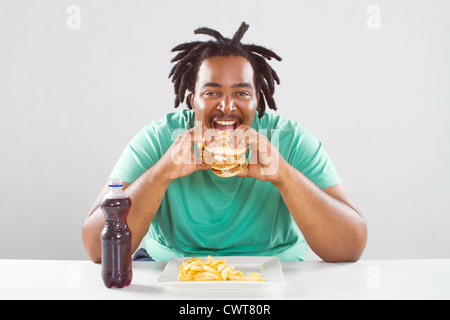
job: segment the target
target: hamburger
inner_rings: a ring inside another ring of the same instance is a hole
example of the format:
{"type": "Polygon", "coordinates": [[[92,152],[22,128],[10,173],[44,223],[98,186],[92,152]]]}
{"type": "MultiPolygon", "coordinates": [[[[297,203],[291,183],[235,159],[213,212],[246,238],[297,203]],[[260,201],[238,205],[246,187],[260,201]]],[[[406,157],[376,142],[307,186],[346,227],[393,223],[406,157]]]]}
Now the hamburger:
{"type": "Polygon", "coordinates": [[[247,166],[247,161],[246,154],[248,150],[248,146],[241,148],[237,148],[230,146],[228,142],[232,131],[226,130],[228,131],[219,131],[219,135],[212,144],[208,146],[202,145],[202,149],[203,161],[210,167],[212,172],[221,177],[229,177],[237,175],[244,171],[247,166]]]}

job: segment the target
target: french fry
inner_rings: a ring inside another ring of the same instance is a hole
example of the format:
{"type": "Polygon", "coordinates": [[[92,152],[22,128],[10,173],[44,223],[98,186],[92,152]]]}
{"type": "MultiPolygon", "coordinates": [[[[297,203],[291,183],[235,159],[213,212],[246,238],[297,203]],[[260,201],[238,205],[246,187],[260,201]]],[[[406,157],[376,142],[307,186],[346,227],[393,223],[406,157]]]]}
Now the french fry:
{"type": "Polygon", "coordinates": [[[196,266],[203,265],[202,261],[196,260],[189,263],[190,264],[185,265],[183,269],[185,270],[185,271],[190,269],[191,267],[196,266]]]}
{"type": "Polygon", "coordinates": [[[189,268],[191,269],[189,270],[194,271],[202,271],[203,269],[203,267],[199,265],[195,265],[189,268]]]}
{"type": "Polygon", "coordinates": [[[226,260],[216,260],[212,257],[208,256],[206,261],[200,258],[188,258],[180,265],[178,277],[178,281],[252,281],[264,281],[260,273],[252,273],[245,276],[241,270],[235,270],[234,266],[228,266],[225,264],[226,260]]]}
{"type": "Polygon", "coordinates": [[[216,274],[216,270],[213,268],[205,264],[205,265],[202,266],[203,270],[211,273],[216,274]]]}

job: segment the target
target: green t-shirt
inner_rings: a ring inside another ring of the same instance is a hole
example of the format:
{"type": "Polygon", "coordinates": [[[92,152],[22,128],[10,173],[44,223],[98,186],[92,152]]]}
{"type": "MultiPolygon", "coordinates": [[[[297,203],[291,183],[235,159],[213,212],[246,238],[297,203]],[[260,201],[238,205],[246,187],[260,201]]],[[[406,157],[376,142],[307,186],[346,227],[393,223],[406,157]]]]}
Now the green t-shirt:
{"type": "MultiPolygon", "coordinates": [[[[221,256],[240,255],[279,256],[281,260],[307,260],[307,244],[287,208],[278,190],[269,182],[265,182],[250,178],[231,177],[223,178],[217,176],[209,170],[195,172],[188,176],[174,180],[169,186],[148,231],[145,243],[146,250],[156,260],[168,260],[173,257],[194,256],[221,256]]],[[[256,114],[251,127],[265,135],[277,148],[284,159],[301,172],[322,189],[342,183],[320,142],[296,122],[291,121],[271,112],[267,112],[260,120],[256,114]]],[[[195,119],[193,111],[186,109],[181,111],[168,114],[162,120],[152,123],[141,130],[130,142],[123,152],[111,174],[112,177],[131,183],[161,158],[179,134],[195,126],[195,119]]]]}

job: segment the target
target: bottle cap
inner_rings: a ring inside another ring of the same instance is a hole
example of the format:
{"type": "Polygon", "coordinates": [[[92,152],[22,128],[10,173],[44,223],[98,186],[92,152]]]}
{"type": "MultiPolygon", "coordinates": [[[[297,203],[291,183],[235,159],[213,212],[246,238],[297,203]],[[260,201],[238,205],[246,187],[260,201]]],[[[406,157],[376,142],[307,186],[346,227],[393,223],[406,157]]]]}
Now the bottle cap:
{"type": "Polygon", "coordinates": [[[121,179],[112,178],[109,182],[108,187],[123,187],[123,183],[122,183],[121,179]]]}

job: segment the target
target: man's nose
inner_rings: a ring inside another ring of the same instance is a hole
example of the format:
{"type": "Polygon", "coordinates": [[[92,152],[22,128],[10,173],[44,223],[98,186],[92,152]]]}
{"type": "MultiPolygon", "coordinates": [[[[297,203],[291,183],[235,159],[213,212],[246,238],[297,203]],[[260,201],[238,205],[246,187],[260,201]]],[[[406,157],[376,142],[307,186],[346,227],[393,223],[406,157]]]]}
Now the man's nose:
{"type": "Polygon", "coordinates": [[[231,113],[232,111],[236,110],[233,99],[230,98],[225,96],[221,101],[217,108],[217,109],[221,111],[225,114],[231,113]]]}

